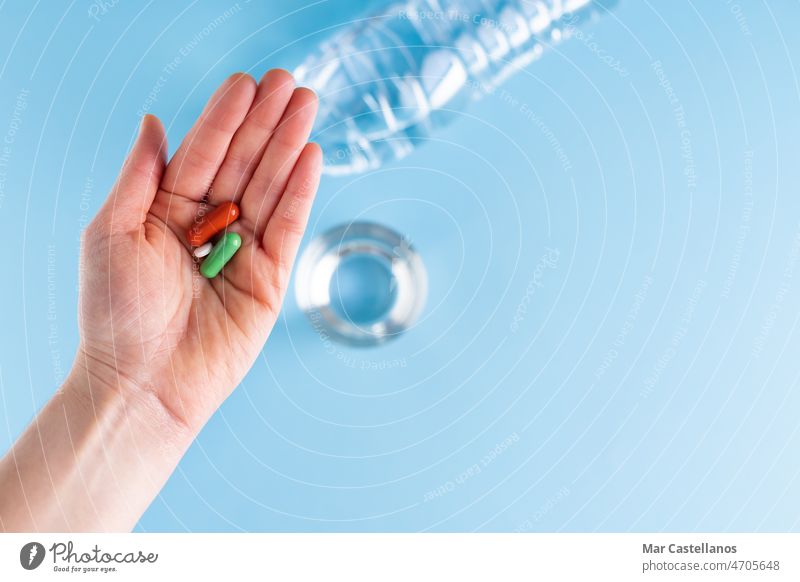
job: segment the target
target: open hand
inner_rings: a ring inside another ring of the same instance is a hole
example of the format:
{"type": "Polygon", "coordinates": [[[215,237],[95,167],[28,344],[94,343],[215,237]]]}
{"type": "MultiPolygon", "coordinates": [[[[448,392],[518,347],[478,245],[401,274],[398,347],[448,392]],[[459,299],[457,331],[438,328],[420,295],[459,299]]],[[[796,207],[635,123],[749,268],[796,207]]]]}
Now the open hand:
{"type": "Polygon", "coordinates": [[[234,389],[252,365],[275,323],[319,180],[322,153],[316,144],[306,144],[317,109],[317,98],[309,89],[295,88],[291,75],[283,70],[271,70],[257,83],[247,74],[234,74],[219,87],[171,160],[167,164],[164,129],[156,117],[145,116],[137,140],[108,199],[84,235],[79,314],[81,342],[76,361],[95,389],[104,388],[158,401],[178,423],[196,431],[234,389]],[[186,231],[200,215],[231,199],[241,207],[240,219],[228,228],[242,236],[242,247],[219,275],[211,280],[202,277],[186,239],[186,231]]]}

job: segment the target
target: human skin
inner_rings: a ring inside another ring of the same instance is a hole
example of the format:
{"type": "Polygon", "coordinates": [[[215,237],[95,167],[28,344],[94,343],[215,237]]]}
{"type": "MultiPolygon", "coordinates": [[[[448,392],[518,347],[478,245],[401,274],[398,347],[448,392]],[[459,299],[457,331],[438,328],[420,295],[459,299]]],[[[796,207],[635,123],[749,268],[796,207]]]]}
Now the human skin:
{"type": "Polygon", "coordinates": [[[308,89],[296,88],[289,72],[272,69],[257,83],[245,73],[231,76],[216,91],[168,164],[164,129],[157,117],[144,116],[138,137],[105,204],[83,234],[78,318],[80,343],[69,377],[0,462],[0,531],[130,531],[158,493],[201,428],[243,378],[258,355],[275,323],[318,185],[322,162],[319,146],[307,142],[317,107],[317,97],[308,89]],[[197,217],[230,199],[240,205],[241,217],[228,228],[242,235],[242,247],[215,279],[200,276],[185,234],[197,217]]]}

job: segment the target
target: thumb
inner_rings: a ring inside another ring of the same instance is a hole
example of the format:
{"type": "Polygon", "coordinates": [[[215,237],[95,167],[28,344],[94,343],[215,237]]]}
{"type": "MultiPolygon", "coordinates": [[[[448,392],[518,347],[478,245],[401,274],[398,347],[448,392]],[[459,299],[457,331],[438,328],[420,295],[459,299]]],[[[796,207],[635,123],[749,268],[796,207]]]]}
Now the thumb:
{"type": "Polygon", "coordinates": [[[144,223],[147,214],[159,187],[166,163],[166,138],[163,126],[157,117],[148,114],[143,117],[137,139],[123,166],[118,179],[98,216],[98,222],[109,229],[108,234],[134,231],[144,223]]]}

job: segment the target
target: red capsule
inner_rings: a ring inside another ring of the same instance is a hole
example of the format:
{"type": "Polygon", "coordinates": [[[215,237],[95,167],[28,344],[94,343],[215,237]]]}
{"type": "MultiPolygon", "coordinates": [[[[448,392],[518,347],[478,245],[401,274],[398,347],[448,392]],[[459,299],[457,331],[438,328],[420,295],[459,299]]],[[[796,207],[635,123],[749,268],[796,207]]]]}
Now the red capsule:
{"type": "Polygon", "coordinates": [[[187,233],[187,238],[190,245],[195,247],[203,244],[213,237],[217,233],[223,230],[229,225],[238,219],[240,212],[239,207],[233,202],[225,202],[212,211],[196,221],[187,233]]]}

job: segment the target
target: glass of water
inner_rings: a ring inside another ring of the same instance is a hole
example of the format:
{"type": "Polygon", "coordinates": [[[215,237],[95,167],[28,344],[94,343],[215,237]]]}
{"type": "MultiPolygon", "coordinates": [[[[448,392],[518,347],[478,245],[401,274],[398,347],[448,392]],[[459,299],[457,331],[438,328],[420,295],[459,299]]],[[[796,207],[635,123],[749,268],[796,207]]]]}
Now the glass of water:
{"type": "Polygon", "coordinates": [[[416,321],[423,309],[427,293],[427,276],[423,262],[407,238],[384,226],[370,222],[354,222],[335,227],[314,239],[305,250],[298,263],[295,284],[295,294],[298,305],[315,325],[325,330],[332,339],[354,346],[369,346],[378,345],[398,337],[416,321]]]}

